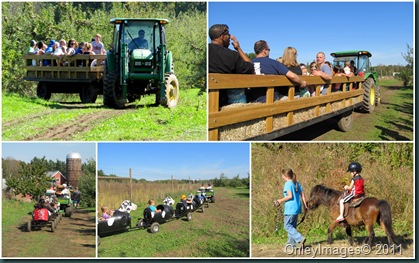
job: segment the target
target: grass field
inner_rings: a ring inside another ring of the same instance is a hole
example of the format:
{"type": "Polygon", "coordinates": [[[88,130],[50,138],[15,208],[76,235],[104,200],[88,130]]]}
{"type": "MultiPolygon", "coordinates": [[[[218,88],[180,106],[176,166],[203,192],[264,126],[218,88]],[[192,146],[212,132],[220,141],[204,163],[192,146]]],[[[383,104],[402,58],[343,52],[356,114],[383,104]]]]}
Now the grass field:
{"type": "Polygon", "coordinates": [[[146,96],[142,100],[131,104],[125,110],[116,110],[103,107],[101,95],[95,104],[80,104],[77,96],[71,95],[64,97],[61,93],[49,101],[33,98],[24,98],[14,95],[2,95],[2,135],[3,141],[41,140],[50,140],[105,141],[130,141],[134,140],[143,141],[206,141],[206,93],[202,93],[197,89],[180,90],[180,97],[178,105],[174,108],[170,109],[160,106],[153,106],[156,96],[146,96]]]}
{"type": "MultiPolygon", "coordinates": [[[[249,189],[215,188],[215,193],[216,199],[215,203],[210,203],[203,213],[198,210],[192,213],[192,220],[188,221],[180,219],[162,224],[158,233],[152,234],[144,229],[134,228],[127,232],[106,237],[101,238],[101,243],[98,248],[98,257],[129,257],[164,258],[169,257],[174,258],[197,257],[201,258],[214,257],[249,257],[249,189]]],[[[143,218],[142,213],[146,206],[140,205],[136,211],[131,212],[134,226],[138,218],[143,218]]]]}

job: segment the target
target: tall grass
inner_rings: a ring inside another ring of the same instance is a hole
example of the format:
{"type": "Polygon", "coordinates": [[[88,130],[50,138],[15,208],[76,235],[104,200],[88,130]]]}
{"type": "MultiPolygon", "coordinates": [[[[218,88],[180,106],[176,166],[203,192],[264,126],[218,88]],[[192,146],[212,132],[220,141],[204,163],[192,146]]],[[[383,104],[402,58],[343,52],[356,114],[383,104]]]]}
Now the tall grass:
{"type": "MultiPolygon", "coordinates": [[[[284,168],[291,168],[296,173],[298,181],[302,184],[303,191],[308,199],[312,187],[318,184],[323,184],[334,189],[343,190],[343,186],[350,183],[351,176],[345,171],[351,161],[359,161],[363,167],[362,175],[365,180],[366,194],[381,199],[386,199],[390,204],[392,209],[393,227],[396,235],[406,234],[411,235],[413,231],[414,196],[413,181],[413,144],[409,143],[401,144],[379,144],[319,143],[293,144],[289,143],[263,144],[253,143],[252,149],[252,238],[254,243],[286,243],[287,234],[283,228],[283,212],[276,218],[277,211],[272,204],[274,200],[283,196],[283,189],[284,183],[279,172],[284,168]],[[279,232],[275,233],[275,225],[279,221],[279,232]]],[[[325,240],[327,233],[327,228],[331,220],[329,212],[324,206],[314,211],[310,211],[305,220],[297,229],[312,240],[325,240]]],[[[343,238],[344,230],[335,230],[335,236],[343,238]]],[[[376,224],[375,229],[377,236],[385,235],[376,224]]],[[[359,231],[363,231],[363,227],[354,229],[354,236],[360,235],[359,231]]]]}
{"type": "MultiPolygon", "coordinates": [[[[144,182],[133,182],[132,191],[132,200],[139,207],[139,211],[142,211],[141,207],[145,208],[149,199],[154,199],[157,205],[161,203],[165,197],[170,196],[176,201],[179,201],[180,195],[185,194],[194,193],[199,188],[200,184],[190,184],[174,182],[173,187],[171,183],[144,182]]],[[[98,179],[98,211],[102,205],[106,205],[112,209],[118,209],[123,200],[130,199],[130,186],[129,181],[119,181],[103,179],[98,179]]]]}

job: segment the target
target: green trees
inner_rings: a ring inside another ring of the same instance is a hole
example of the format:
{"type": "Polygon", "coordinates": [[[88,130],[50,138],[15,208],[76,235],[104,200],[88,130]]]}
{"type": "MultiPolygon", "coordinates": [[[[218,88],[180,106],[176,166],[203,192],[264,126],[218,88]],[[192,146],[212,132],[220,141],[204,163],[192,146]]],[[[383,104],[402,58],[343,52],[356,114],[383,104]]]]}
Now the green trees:
{"type": "Polygon", "coordinates": [[[409,86],[412,84],[413,78],[413,65],[414,61],[413,54],[413,48],[411,47],[407,44],[407,53],[405,54],[402,53],[403,58],[406,60],[407,64],[401,71],[400,73],[396,75],[396,78],[402,81],[403,81],[404,88],[405,87],[409,86]]]}
{"type": "Polygon", "coordinates": [[[206,3],[190,2],[181,3],[175,2],[104,2],[100,3],[92,2],[87,3],[75,2],[3,2],[2,7],[2,64],[3,82],[2,89],[3,93],[15,93],[25,96],[35,96],[35,83],[22,81],[25,73],[22,55],[26,53],[30,40],[42,41],[48,44],[51,39],[58,40],[75,38],[78,42],[85,41],[90,42],[95,33],[100,33],[106,49],[110,48],[112,32],[109,20],[115,17],[152,18],[167,18],[170,22],[167,27],[168,40],[168,49],[173,52],[175,71],[182,89],[189,88],[199,88],[205,91],[206,63],[206,3]]]}
{"type": "MultiPolygon", "coordinates": [[[[16,195],[20,194],[24,195],[27,194],[31,196],[36,200],[39,196],[43,195],[50,185],[52,181],[52,178],[47,176],[47,172],[52,171],[59,171],[64,174],[66,174],[66,166],[65,162],[58,160],[56,162],[42,158],[35,157],[28,163],[8,158],[6,159],[2,159],[3,171],[3,178],[6,179],[6,183],[9,191],[11,191],[16,195]]],[[[82,164],[82,175],[79,179],[78,186],[82,194],[83,205],[89,207],[95,207],[96,187],[96,161],[90,158],[87,162],[82,164]]]]}
{"type": "Polygon", "coordinates": [[[82,198],[83,206],[93,207],[95,206],[96,194],[96,161],[93,159],[89,159],[88,162],[82,165],[82,171],[83,171],[82,175],[79,179],[78,185],[79,189],[82,193],[82,198]]]}

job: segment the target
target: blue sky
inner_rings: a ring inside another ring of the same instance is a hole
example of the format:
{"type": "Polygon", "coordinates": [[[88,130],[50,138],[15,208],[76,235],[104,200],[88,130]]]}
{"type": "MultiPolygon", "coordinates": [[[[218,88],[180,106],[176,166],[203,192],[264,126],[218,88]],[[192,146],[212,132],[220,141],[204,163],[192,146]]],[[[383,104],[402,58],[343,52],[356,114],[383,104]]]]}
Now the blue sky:
{"type": "Polygon", "coordinates": [[[187,179],[206,180],[216,178],[222,173],[229,178],[239,175],[241,179],[247,177],[250,171],[249,164],[249,144],[247,143],[179,143],[98,143],[98,169],[103,171],[107,174],[113,174],[125,177],[129,177],[129,168],[132,168],[133,178],[139,179],[142,178],[152,181],[153,180],[170,179],[172,175],[176,179],[187,179]]]}
{"type": "Polygon", "coordinates": [[[56,161],[57,159],[61,161],[66,161],[67,154],[71,152],[77,152],[81,155],[83,163],[92,158],[96,160],[96,143],[77,143],[55,142],[46,143],[44,142],[15,142],[13,143],[2,143],[2,158],[10,157],[17,160],[23,161],[27,163],[31,161],[35,157],[41,158],[44,157],[48,160],[56,161]]]}
{"type": "Polygon", "coordinates": [[[407,65],[401,54],[407,52],[407,44],[413,48],[413,2],[208,2],[208,27],[214,24],[227,24],[232,35],[236,36],[245,53],[253,53],[253,46],[255,42],[262,39],[267,41],[270,46],[271,52],[270,57],[275,59],[283,54],[284,49],[289,46],[295,47],[298,52],[297,60],[301,63],[306,63],[314,60],[317,52],[322,51],[326,53],[326,60],[332,61],[331,52],[362,49],[372,52],[371,62],[374,67],[380,64],[387,65],[407,65]]]}

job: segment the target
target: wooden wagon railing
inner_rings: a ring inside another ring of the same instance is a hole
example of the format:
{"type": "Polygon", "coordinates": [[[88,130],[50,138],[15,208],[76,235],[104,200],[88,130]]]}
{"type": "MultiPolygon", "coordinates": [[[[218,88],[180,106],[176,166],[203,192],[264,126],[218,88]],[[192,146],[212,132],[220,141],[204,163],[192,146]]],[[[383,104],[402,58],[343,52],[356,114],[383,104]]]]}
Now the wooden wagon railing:
{"type": "Polygon", "coordinates": [[[43,55],[22,55],[25,62],[26,75],[23,79],[27,80],[38,81],[38,80],[47,81],[60,81],[75,82],[99,80],[103,78],[104,66],[102,63],[106,59],[106,55],[89,55],[79,54],[71,56],[67,55],[57,56],[47,54],[43,55]],[[90,66],[90,62],[96,59],[96,66],[90,66]],[[44,60],[49,62],[49,66],[44,66],[44,60]],[[36,62],[36,66],[31,65],[34,59],[36,62]]]}
{"type": "Polygon", "coordinates": [[[208,126],[209,131],[208,136],[210,141],[270,140],[334,116],[339,116],[362,105],[364,91],[362,85],[365,77],[333,77],[331,81],[326,81],[319,77],[305,76],[301,77],[307,84],[316,86],[316,96],[300,98],[294,96],[296,92],[294,84],[286,76],[268,75],[217,74],[211,72],[208,76],[209,107],[208,126]],[[219,109],[219,91],[223,89],[251,88],[259,88],[266,87],[266,103],[248,103],[232,104],[219,109]],[[286,100],[274,101],[274,87],[288,89],[288,96],[286,100]],[[332,92],[332,88],[338,83],[341,83],[341,92],[332,92]],[[321,95],[321,86],[327,88],[327,94],[321,95]],[[345,86],[349,86],[348,91],[345,86]]]}

